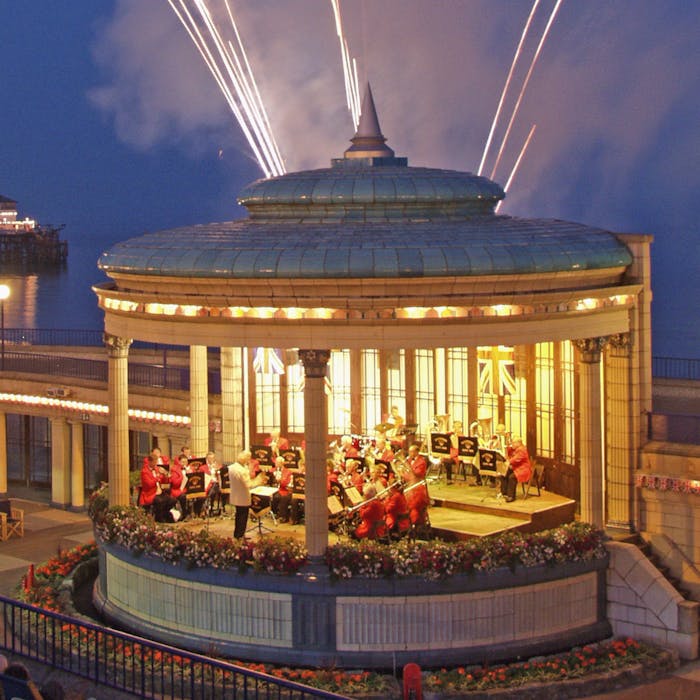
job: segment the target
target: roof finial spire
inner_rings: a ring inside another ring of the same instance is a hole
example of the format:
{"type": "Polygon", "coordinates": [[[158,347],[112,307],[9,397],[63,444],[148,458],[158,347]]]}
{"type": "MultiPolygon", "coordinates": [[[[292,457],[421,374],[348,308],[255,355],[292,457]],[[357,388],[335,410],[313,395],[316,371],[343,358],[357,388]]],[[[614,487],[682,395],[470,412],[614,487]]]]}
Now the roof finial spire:
{"type": "Polygon", "coordinates": [[[368,81],[364,94],[359,122],[355,135],[351,140],[353,145],[344,152],[345,158],[394,157],[394,151],[385,144],[386,138],[382,135],[370,86],[368,81]]]}

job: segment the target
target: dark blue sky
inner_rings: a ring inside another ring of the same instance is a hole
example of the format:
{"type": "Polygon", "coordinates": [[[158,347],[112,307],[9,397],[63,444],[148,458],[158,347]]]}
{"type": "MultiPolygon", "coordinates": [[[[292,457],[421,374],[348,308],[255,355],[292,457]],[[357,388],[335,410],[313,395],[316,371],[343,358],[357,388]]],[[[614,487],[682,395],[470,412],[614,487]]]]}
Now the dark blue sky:
{"type": "MultiPolygon", "coordinates": [[[[2,78],[0,193],[20,201],[21,213],[47,223],[66,224],[64,236],[91,259],[111,243],[150,230],[239,216],[234,197],[244,184],[261,175],[245,151],[239,130],[165,0],[97,0],[56,3],[41,1],[10,3],[0,25],[0,67],[2,78]]],[[[654,233],[655,352],[700,356],[700,196],[700,3],[690,0],[565,0],[533,76],[514,130],[511,151],[496,179],[503,183],[532,122],[538,127],[502,213],[570,219],[619,231],[654,233]]],[[[512,55],[531,4],[530,0],[346,0],[342,3],[351,51],[358,58],[361,80],[370,77],[384,134],[398,155],[408,155],[410,163],[475,171],[512,55]]],[[[344,105],[342,77],[330,5],[326,0],[236,0],[233,4],[288,169],[322,166],[343,151],[353,130],[344,105]]],[[[543,0],[537,26],[542,27],[554,0],[543,0]]],[[[97,270],[83,270],[87,284],[101,278],[97,270]]]]}

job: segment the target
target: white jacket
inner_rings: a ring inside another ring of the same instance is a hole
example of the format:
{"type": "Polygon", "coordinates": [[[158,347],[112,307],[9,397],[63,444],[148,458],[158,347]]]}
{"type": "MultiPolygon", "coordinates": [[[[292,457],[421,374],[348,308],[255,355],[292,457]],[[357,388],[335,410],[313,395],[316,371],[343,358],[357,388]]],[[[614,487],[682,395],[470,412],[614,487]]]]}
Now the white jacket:
{"type": "Polygon", "coordinates": [[[248,467],[235,462],[229,466],[230,490],[230,503],[235,506],[249,506],[251,502],[251,493],[250,495],[251,481],[248,467]]]}

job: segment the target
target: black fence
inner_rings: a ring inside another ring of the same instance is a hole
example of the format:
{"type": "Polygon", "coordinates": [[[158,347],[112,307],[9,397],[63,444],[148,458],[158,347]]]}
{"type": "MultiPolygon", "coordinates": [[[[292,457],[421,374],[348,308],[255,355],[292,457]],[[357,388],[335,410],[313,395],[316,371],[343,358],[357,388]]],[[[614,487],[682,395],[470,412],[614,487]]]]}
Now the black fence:
{"type": "Polygon", "coordinates": [[[663,379],[696,380],[700,380],[700,359],[661,357],[652,357],[652,373],[653,377],[663,379]]]}
{"type": "MultiPolygon", "coordinates": [[[[107,360],[99,360],[24,352],[6,350],[2,358],[0,369],[10,372],[24,372],[64,378],[73,378],[83,380],[90,380],[107,383],[108,365],[107,360]]],[[[189,367],[152,364],[128,363],[128,381],[130,386],[136,386],[189,391],[190,383],[189,367]]],[[[221,388],[220,371],[210,370],[208,374],[208,385],[210,394],[220,394],[221,388]]]]}
{"type": "Polygon", "coordinates": [[[4,624],[0,638],[0,649],[88,679],[94,683],[146,698],[164,698],[211,699],[246,698],[304,700],[308,698],[342,699],[346,697],[247,669],[238,665],[214,659],[77,619],[0,596],[0,607],[4,624]]]}
{"type": "MultiPolygon", "coordinates": [[[[103,334],[102,330],[80,329],[34,329],[6,328],[4,332],[5,341],[7,345],[26,346],[98,347],[104,347],[103,334]]],[[[187,346],[182,345],[150,343],[143,341],[135,340],[131,347],[138,349],[150,349],[159,351],[172,349],[177,350],[186,350],[187,346]]]]}

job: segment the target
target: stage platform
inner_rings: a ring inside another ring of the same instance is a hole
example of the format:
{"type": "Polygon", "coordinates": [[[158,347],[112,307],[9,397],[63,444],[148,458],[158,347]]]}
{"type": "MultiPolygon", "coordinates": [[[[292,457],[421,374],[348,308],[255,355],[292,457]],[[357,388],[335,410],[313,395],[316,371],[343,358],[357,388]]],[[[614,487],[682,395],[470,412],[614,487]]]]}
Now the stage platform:
{"type": "MultiPolygon", "coordinates": [[[[576,503],[572,500],[544,490],[538,495],[534,486],[527,498],[523,498],[522,487],[518,485],[516,501],[508,503],[498,496],[499,489],[488,486],[473,486],[461,480],[449,485],[440,480],[428,484],[430,503],[429,516],[435,536],[447,541],[463,540],[497,534],[508,531],[534,532],[555,527],[574,520],[576,503]]],[[[262,520],[259,530],[251,520],[247,536],[254,540],[261,533],[266,536],[272,534],[304,540],[304,524],[277,523],[267,514],[262,520]]],[[[195,529],[200,529],[204,526],[221,536],[231,536],[233,528],[231,509],[226,515],[211,518],[207,521],[201,519],[187,520],[177,526],[195,529]]],[[[331,531],[328,542],[335,543],[341,538],[331,531]]]]}
{"type": "Polygon", "coordinates": [[[430,519],[435,535],[445,540],[452,541],[497,534],[508,531],[534,532],[555,527],[573,520],[575,515],[575,501],[541,489],[538,497],[536,488],[531,488],[527,498],[523,497],[522,488],[518,484],[516,500],[510,503],[501,498],[499,489],[488,485],[476,486],[461,480],[449,485],[439,480],[429,484],[429,495],[431,500],[430,519]]]}

